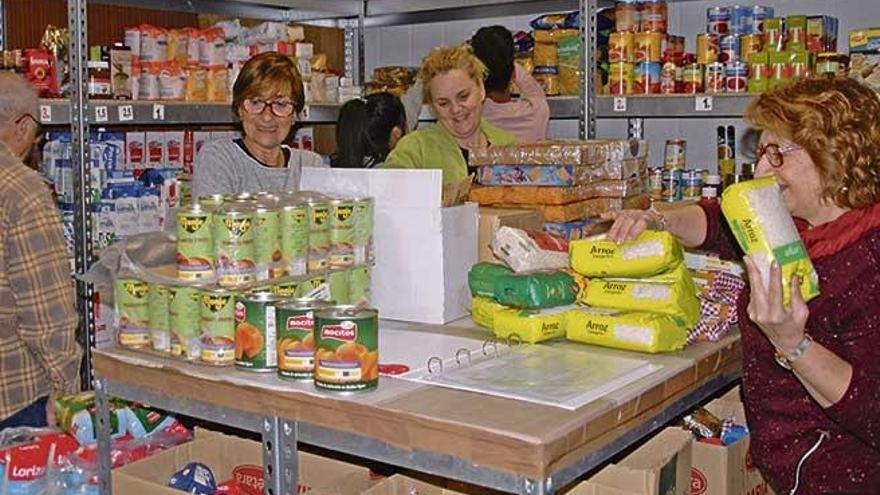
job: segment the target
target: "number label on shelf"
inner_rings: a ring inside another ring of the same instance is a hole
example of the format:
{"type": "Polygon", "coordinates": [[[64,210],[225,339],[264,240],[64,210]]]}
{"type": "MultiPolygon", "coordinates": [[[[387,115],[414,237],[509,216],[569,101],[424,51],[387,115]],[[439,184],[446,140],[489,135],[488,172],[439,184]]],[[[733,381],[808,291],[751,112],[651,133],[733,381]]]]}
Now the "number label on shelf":
{"type": "Polygon", "coordinates": [[[153,120],[157,120],[164,121],[165,119],[165,104],[153,104],[153,120]]]}
{"type": "Polygon", "coordinates": [[[118,108],[118,117],[120,122],[125,122],[134,120],[134,113],[132,105],[120,105],[118,108]]]}
{"type": "Polygon", "coordinates": [[[108,106],[95,106],[95,122],[99,123],[108,121],[108,106]]]}
{"type": "Polygon", "coordinates": [[[713,96],[697,96],[695,99],[695,111],[700,112],[711,112],[713,109],[713,96]]]}
{"type": "Polygon", "coordinates": [[[627,98],[620,96],[615,96],[613,99],[613,112],[627,112],[627,98]]]}
{"type": "Polygon", "coordinates": [[[39,115],[41,123],[48,123],[52,121],[52,107],[49,105],[40,105],[40,115],[39,115]]]}

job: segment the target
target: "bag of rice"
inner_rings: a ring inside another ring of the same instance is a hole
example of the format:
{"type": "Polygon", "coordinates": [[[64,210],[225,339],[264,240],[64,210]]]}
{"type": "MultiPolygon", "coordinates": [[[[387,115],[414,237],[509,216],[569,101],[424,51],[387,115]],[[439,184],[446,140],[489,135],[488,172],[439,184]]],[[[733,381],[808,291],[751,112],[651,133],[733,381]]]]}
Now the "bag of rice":
{"type": "Polygon", "coordinates": [[[818,277],[798,233],[790,213],[782,201],[778,184],[775,178],[771,176],[736,184],[725,189],[722,195],[722,210],[740,246],[754,261],[759,269],[764,287],[768,286],[770,266],[773,260],[777,261],[782,272],[783,302],[787,307],[790,303],[790,283],[793,275],[797,274],[799,278],[801,295],[806,302],[819,295],[818,277]]]}
{"type": "Polygon", "coordinates": [[[509,309],[490,298],[484,297],[473,297],[471,304],[471,308],[472,320],[478,325],[490,329],[494,329],[494,322],[497,314],[501,311],[509,309]]]}
{"type": "Polygon", "coordinates": [[[651,353],[664,352],[682,349],[686,343],[687,334],[684,321],[679,317],[655,313],[637,312],[625,312],[617,310],[594,308],[582,308],[565,313],[565,322],[566,338],[572,341],[602,346],[651,353]]]}
{"type": "Polygon", "coordinates": [[[589,239],[578,240],[570,242],[570,259],[572,268],[580,274],[590,277],[625,277],[632,278],[653,276],[664,272],[680,263],[683,257],[681,246],[669,232],[645,230],[635,241],[619,244],[607,239],[605,235],[599,236],[589,239]]]}
{"type": "Polygon", "coordinates": [[[641,279],[593,279],[582,294],[580,301],[594,307],[659,313],[674,316],[681,316],[688,327],[693,327],[700,319],[700,306],[695,285],[684,264],[679,264],[672,272],[651,278],[641,279]]]}
{"type": "Polygon", "coordinates": [[[512,273],[511,269],[503,265],[492,263],[482,262],[472,266],[468,274],[468,281],[471,294],[476,297],[479,296],[490,298],[494,298],[496,281],[502,276],[512,273]]]}
{"type": "Polygon", "coordinates": [[[548,273],[537,273],[526,275],[508,274],[499,276],[496,282],[494,290],[494,298],[498,303],[515,308],[533,309],[548,308],[566,305],[574,304],[580,288],[573,276],[563,272],[550,272],[548,273]]]}
{"type": "Polygon", "coordinates": [[[565,329],[564,325],[566,312],[576,310],[575,305],[541,310],[526,310],[508,309],[500,311],[495,314],[493,331],[496,336],[503,339],[512,338],[519,338],[522,342],[536,343],[565,336],[565,329]]]}

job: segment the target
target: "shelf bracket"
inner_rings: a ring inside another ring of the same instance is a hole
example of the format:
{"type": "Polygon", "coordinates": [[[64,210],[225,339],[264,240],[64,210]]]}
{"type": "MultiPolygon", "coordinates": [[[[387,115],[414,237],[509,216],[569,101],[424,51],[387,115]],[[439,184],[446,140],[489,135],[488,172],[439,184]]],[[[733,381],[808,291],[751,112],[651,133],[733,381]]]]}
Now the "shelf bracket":
{"type": "Polygon", "coordinates": [[[579,0],[580,22],[580,39],[582,54],[580,58],[580,72],[583,78],[580,90],[580,103],[579,136],[583,139],[591,139],[596,137],[596,109],[597,105],[596,96],[596,76],[597,72],[596,61],[597,33],[597,18],[598,0],[579,0]]]}
{"type": "Polygon", "coordinates": [[[644,139],[644,118],[627,118],[627,134],[629,139],[644,139]]]}
{"type": "Polygon", "coordinates": [[[276,417],[265,417],[263,423],[262,440],[265,493],[269,495],[296,495],[298,484],[298,466],[297,443],[298,431],[296,422],[276,417]]]}
{"type": "Polygon", "coordinates": [[[110,419],[109,397],[106,388],[106,381],[99,379],[94,382],[96,406],[96,429],[98,454],[98,480],[99,484],[98,488],[100,495],[112,495],[111,471],[112,463],[111,457],[112,431],[112,427],[110,419]]]}

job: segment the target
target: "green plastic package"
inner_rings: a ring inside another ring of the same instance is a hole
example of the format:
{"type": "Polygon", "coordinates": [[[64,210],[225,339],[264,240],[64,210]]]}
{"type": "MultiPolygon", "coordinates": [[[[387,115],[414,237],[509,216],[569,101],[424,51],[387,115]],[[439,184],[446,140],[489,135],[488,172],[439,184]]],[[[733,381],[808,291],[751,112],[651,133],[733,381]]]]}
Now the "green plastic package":
{"type": "Polygon", "coordinates": [[[511,274],[501,275],[496,281],[494,289],[494,297],[497,302],[503,305],[515,308],[530,309],[541,309],[574,304],[580,288],[572,276],[563,272],[547,272],[521,275],[511,274]]]}
{"type": "Polygon", "coordinates": [[[513,273],[512,270],[504,265],[492,263],[482,262],[473,266],[468,274],[469,289],[474,297],[483,297],[494,298],[496,281],[501,277],[513,273]]]}

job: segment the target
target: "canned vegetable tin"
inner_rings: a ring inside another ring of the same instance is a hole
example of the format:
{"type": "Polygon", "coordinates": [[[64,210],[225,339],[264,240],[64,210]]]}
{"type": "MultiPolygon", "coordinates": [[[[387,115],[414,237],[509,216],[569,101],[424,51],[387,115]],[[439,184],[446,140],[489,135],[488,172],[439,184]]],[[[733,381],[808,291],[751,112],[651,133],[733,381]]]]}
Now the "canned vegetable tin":
{"type": "Polygon", "coordinates": [[[610,63],[623,62],[633,62],[634,56],[634,33],[627,31],[616,31],[609,34],[609,42],[608,55],[610,63]]]}
{"type": "Polygon", "coordinates": [[[764,22],[768,19],[774,17],[774,11],[773,7],[758,5],[753,6],[754,26],[754,32],[759,34],[764,32],[764,22]]]}
{"type": "Polygon", "coordinates": [[[254,234],[255,242],[255,250],[256,276],[257,280],[267,280],[280,275],[279,270],[282,260],[282,254],[280,242],[280,215],[275,202],[267,199],[262,199],[255,204],[255,230],[254,234]]]}
{"type": "Polygon", "coordinates": [[[731,9],[730,34],[737,35],[744,35],[753,34],[755,31],[755,13],[752,6],[746,6],[734,5],[731,9]]]}
{"type": "Polygon", "coordinates": [[[661,192],[662,200],[669,202],[679,201],[683,199],[682,182],[682,169],[676,169],[674,170],[664,170],[662,177],[662,190],[661,192]]]}
{"type": "Polygon", "coordinates": [[[740,36],[736,35],[729,35],[721,38],[719,45],[719,61],[723,63],[738,60],[741,52],[740,45],[740,36]]]}
{"type": "Polygon", "coordinates": [[[729,34],[730,29],[731,13],[729,7],[712,7],[707,10],[707,33],[721,36],[729,34]]]}
{"type": "Polygon", "coordinates": [[[236,299],[235,310],[235,320],[236,324],[234,337],[235,347],[235,366],[244,370],[262,372],[273,372],[277,369],[276,305],[281,299],[271,294],[260,293],[248,296],[240,296],[236,299]]]}
{"type": "Polygon", "coordinates": [[[309,273],[323,271],[328,267],[330,244],[329,219],[329,203],[325,202],[310,202],[308,205],[308,230],[308,260],[307,269],[309,273]]]}
{"type": "Polygon", "coordinates": [[[282,206],[280,213],[282,258],[286,269],[289,275],[305,275],[307,271],[307,263],[309,251],[309,213],[307,205],[298,203],[293,203],[282,206]]]}
{"type": "Polygon", "coordinates": [[[200,357],[202,362],[215,365],[225,365],[232,364],[234,360],[235,342],[235,294],[229,290],[220,289],[216,290],[207,290],[201,293],[200,326],[202,347],[200,357]]]}
{"type": "Polygon", "coordinates": [[[289,281],[273,284],[271,290],[274,295],[282,299],[295,299],[298,288],[302,282],[298,279],[289,281]]]}
{"type": "Polygon", "coordinates": [[[685,170],[682,179],[682,193],[683,199],[700,199],[703,186],[703,171],[698,169],[696,170],[685,170]]]}
{"type": "Polygon", "coordinates": [[[277,354],[277,369],[280,377],[301,380],[312,380],[314,376],[315,341],[314,328],[314,312],[328,308],[334,304],[332,302],[314,299],[304,298],[281,303],[276,306],[277,354]]]}
{"type": "Polygon", "coordinates": [[[229,287],[246,284],[255,281],[254,211],[249,207],[240,204],[224,206],[214,214],[214,241],[219,285],[229,287]]]}
{"type": "Polygon", "coordinates": [[[715,63],[708,64],[705,69],[705,78],[704,89],[706,93],[723,93],[726,87],[725,74],[725,65],[719,62],[713,62],[715,63]]]}
{"type": "Polygon", "coordinates": [[[178,278],[186,280],[193,280],[212,277],[214,270],[214,252],[212,216],[211,211],[197,204],[178,211],[176,231],[177,237],[177,246],[176,257],[178,278]]]}
{"type": "Polygon", "coordinates": [[[330,204],[330,215],[329,220],[330,242],[329,264],[330,268],[346,268],[354,265],[354,226],[357,219],[355,215],[355,202],[348,200],[332,200],[330,204]]]}
{"type": "Polygon", "coordinates": [[[373,198],[354,198],[355,208],[354,238],[353,236],[355,258],[354,264],[372,263],[374,261],[373,242],[374,218],[374,202],[373,198]]]}
{"type": "Polygon", "coordinates": [[[664,156],[664,168],[667,170],[682,169],[686,167],[686,140],[682,139],[670,139],[666,141],[664,156]]]}
{"type": "Polygon", "coordinates": [[[696,53],[697,63],[703,65],[707,65],[718,61],[719,53],[719,36],[715,34],[704,34],[697,34],[697,49],[696,53]]]}
{"type": "Polygon", "coordinates": [[[149,285],[148,303],[150,338],[151,336],[152,348],[157,351],[166,353],[170,353],[169,303],[169,296],[167,287],[163,285],[154,283],[149,285]]]}
{"type": "Polygon", "coordinates": [[[200,289],[193,287],[168,286],[169,304],[169,328],[171,333],[170,352],[172,356],[179,357],[189,360],[195,360],[199,358],[201,353],[201,344],[199,340],[200,318],[201,303],[200,298],[200,289]]]}
{"type": "Polygon", "coordinates": [[[149,283],[131,278],[121,278],[116,280],[115,294],[118,322],[118,341],[121,346],[137,348],[145,346],[150,344],[149,321],[149,308],[148,303],[149,283]]]}
{"type": "Polygon", "coordinates": [[[197,203],[200,206],[204,208],[216,208],[222,206],[224,203],[224,196],[221,194],[212,194],[214,195],[201,196],[198,198],[197,203]]]}
{"type": "Polygon", "coordinates": [[[378,385],[378,312],[373,309],[362,309],[342,306],[319,311],[315,315],[315,374],[314,381],[317,388],[332,391],[358,391],[372,389],[378,385]]]}

